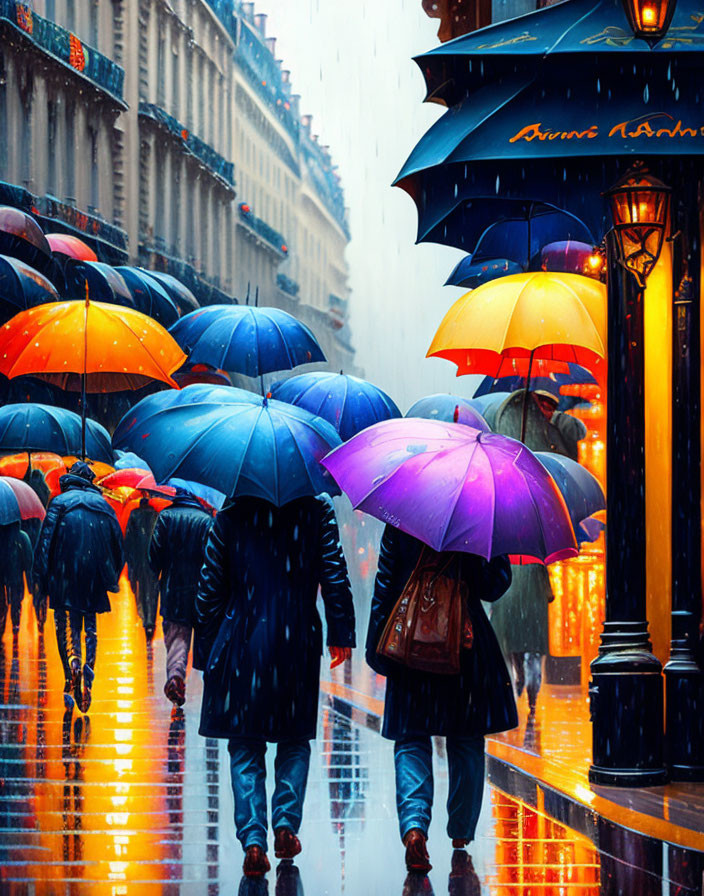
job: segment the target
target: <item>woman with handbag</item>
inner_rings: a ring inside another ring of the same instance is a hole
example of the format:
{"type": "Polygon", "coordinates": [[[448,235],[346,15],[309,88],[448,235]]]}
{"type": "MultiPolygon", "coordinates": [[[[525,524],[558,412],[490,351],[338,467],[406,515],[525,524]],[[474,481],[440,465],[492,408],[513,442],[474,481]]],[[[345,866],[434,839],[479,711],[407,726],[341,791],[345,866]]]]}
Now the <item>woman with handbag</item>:
{"type": "Polygon", "coordinates": [[[436,553],[411,536],[387,524],[382,540],[366,645],[367,663],[387,680],[382,736],[395,741],[396,794],[401,838],[406,848],[407,870],[426,873],[431,869],[426,845],[433,795],[431,735],[445,736],[449,772],[448,819],[447,832],[455,848],[464,848],[473,838],[481,807],[484,782],[484,735],[514,728],[518,722],[510,677],[495,636],[480,601],[496,601],[510,586],[511,572],[508,557],[497,557],[489,561],[470,553],[436,553]]]}

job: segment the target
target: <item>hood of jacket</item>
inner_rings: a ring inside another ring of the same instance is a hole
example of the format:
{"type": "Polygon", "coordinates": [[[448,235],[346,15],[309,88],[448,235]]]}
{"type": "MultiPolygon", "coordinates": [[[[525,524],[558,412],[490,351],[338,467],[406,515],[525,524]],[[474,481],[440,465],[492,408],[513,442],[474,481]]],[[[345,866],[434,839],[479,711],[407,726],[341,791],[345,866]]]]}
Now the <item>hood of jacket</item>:
{"type": "Polygon", "coordinates": [[[65,492],[69,490],[76,489],[102,494],[99,487],[94,485],[83,477],[69,472],[60,477],[59,482],[61,492],[65,492]]]}

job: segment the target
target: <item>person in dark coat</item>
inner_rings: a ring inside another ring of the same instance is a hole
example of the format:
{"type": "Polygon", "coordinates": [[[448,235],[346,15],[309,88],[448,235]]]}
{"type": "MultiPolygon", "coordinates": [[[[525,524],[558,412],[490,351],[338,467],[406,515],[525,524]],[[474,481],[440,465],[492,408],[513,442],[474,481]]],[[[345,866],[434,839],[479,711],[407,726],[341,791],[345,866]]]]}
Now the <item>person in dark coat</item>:
{"type": "Polygon", "coordinates": [[[24,575],[30,581],[33,559],[32,547],[28,535],[21,529],[20,522],[0,526],[0,598],[2,602],[0,609],[0,636],[4,630],[9,607],[12,622],[13,638],[17,639],[20,625],[22,602],[24,595],[24,575]]]}
{"type": "Polygon", "coordinates": [[[334,665],[349,658],[355,642],[355,617],[348,576],[331,499],[326,495],[298,499],[279,508],[259,498],[238,498],[218,514],[209,537],[196,601],[197,635],[196,661],[205,669],[200,735],[229,739],[237,835],[245,851],[244,874],[254,877],[269,871],[264,759],[267,741],[277,743],[275,790],[271,806],[276,858],[293,858],[301,849],[298,837],[310,758],[310,741],[316,737],[320,666],[323,649],[322,627],[316,606],[317,592],[321,590],[327,624],[327,641],[334,665]]]}
{"type": "Polygon", "coordinates": [[[496,601],[510,585],[511,569],[507,556],[487,560],[468,553],[455,553],[449,573],[466,583],[469,595],[467,610],[473,627],[473,646],[461,651],[459,675],[441,675],[413,670],[379,655],[376,650],[385,626],[419,560],[423,546],[419,540],[387,524],[382,539],[366,644],[366,660],[373,670],[387,678],[382,736],[395,741],[397,807],[401,837],[406,847],[406,860],[409,871],[430,871],[426,845],[433,795],[432,755],[431,736],[445,736],[449,773],[448,819],[447,832],[457,849],[472,841],[481,807],[484,781],[484,735],[511,729],[517,725],[517,715],[510,677],[494,633],[480,601],[496,601]]]}
{"type": "Polygon", "coordinates": [[[185,492],[178,492],[170,506],[161,512],[155,525],[149,549],[149,563],[159,582],[161,612],[166,653],[166,682],[163,693],[177,706],[182,706],[185,701],[185,678],[194,622],[195,604],[199,575],[203,562],[206,543],[213,519],[198,500],[185,492]]]}
{"type": "MultiPolygon", "coordinates": [[[[549,651],[549,624],[548,605],[554,599],[547,567],[541,564],[530,563],[513,567],[513,582],[505,595],[492,609],[491,620],[505,656],[510,663],[518,697],[526,689],[530,716],[535,715],[538,696],[542,683],[542,661],[549,651]]],[[[525,443],[532,451],[547,451],[564,455],[574,460],[578,459],[578,442],[586,436],[586,428],[581,420],[557,410],[558,399],[548,391],[529,392],[526,410],[525,443]]],[[[517,390],[504,401],[496,415],[495,431],[520,440],[525,390],[517,390]]]]}
{"type": "Polygon", "coordinates": [[[61,493],[50,502],[40,535],[35,555],[35,573],[41,591],[48,595],[54,615],[58,646],[65,674],[65,702],[68,709],[73,707],[71,691],[80,710],[85,713],[90,705],[97,647],[96,614],[110,611],[108,592],[118,592],[119,576],[124,563],[122,534],[115,513],[104,499],[100,490],[91,483],[95,475],[87,464],[78,460],[60,480],[61,493]],[[85,631],[85,664],[82,664],[83,651],[81,641],[81,632],[85,631]]]}
{"type": "MultiPolygon", "coordinates": [[[[44,473],[40,470],[32,468],[30,453],[28,468],[24,480],[33,490],[46,510],[51,496],[51,491],[46,481],[44,473]]],[[[31,593],[39,632],[42,633],[46,622],[48,598],[46,594],[41,594],[34,575],[28,578],[28,586],[31,593]]],[[[34,518],[23,521],[21,526],[30,539],[33,553],[36,549],[42,521],[34,518]]]]}
{"type": "Polygon", "coordinates": [[[154,635],[159,597],[159,586],[158,577],[150,565],[148,554],[153,531],[159,514],[150,503],[148,498],[144,497],[130,514],[126,528],[124,543],[128,575],[131,587],[135,596],[138,613],[142,622],[147,640],[151,642],[154,635]]]}

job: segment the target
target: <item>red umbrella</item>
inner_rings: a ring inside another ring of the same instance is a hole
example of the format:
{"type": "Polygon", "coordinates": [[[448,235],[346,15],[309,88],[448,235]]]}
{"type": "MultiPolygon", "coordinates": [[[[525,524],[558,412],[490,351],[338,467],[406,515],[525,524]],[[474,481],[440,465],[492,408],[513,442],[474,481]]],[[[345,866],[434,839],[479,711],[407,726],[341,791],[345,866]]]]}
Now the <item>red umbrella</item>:
{"type": "Polygon", "coordinates": [[[3,476],[0,480],[0,523],[5,524],[33,518],[43,520],[46,514],[42,503],[29,485],[21,480],[3,476]]]}
{"type": "Polygon", "coordinates": [[[77,237],[68,234],[60,233],[47,233],[46,239],[51,249],[52,253],[61,254],[73,259],[80,261],[98,262],[98,258],[96,254],[87,244],[77,237]]]}
{"type": "Polygon", "coordinates": [[[130,488],[136,490],[154,492],[166,496],[174,497],[176,490],[172,487],[158,484],[149,470],[141,468],[125,468],[117,470],[98,480],[97,484],[104,489],[115,490],[119,488],[130,488]]]}

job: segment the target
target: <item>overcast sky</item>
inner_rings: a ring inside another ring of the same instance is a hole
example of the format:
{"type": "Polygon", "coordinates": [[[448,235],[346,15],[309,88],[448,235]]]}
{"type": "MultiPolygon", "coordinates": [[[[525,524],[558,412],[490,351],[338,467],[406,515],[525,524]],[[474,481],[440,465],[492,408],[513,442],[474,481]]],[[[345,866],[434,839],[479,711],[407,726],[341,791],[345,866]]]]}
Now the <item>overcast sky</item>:
{"type": "Polygon", "coordinates": [[[475,378],[455,379],[455,366],[446,361],[424,357],[442,315],[463,291],[442,285],[462,253],[433,244],[414,245],[417,218],[413,202],[405,192],[390,185],[416,142],[442,111],[436,104],[422,104],[425,84],[412,57],[437,45],[437,20],[428,19],[417,0],[258,0],[255,11],[268,13],[267,35],[277,37],[276,55],[290,68],[293,91],[302,95],[301,112],[313,114],[313,131],[329,146],[340,172],[350,213],[352,241],[346,252],[350,268],[352,334],[358,361],[369,379],[388,391],[404,412],[413,400],[433,391],[454,391],[471,396],[475,378]]]}

